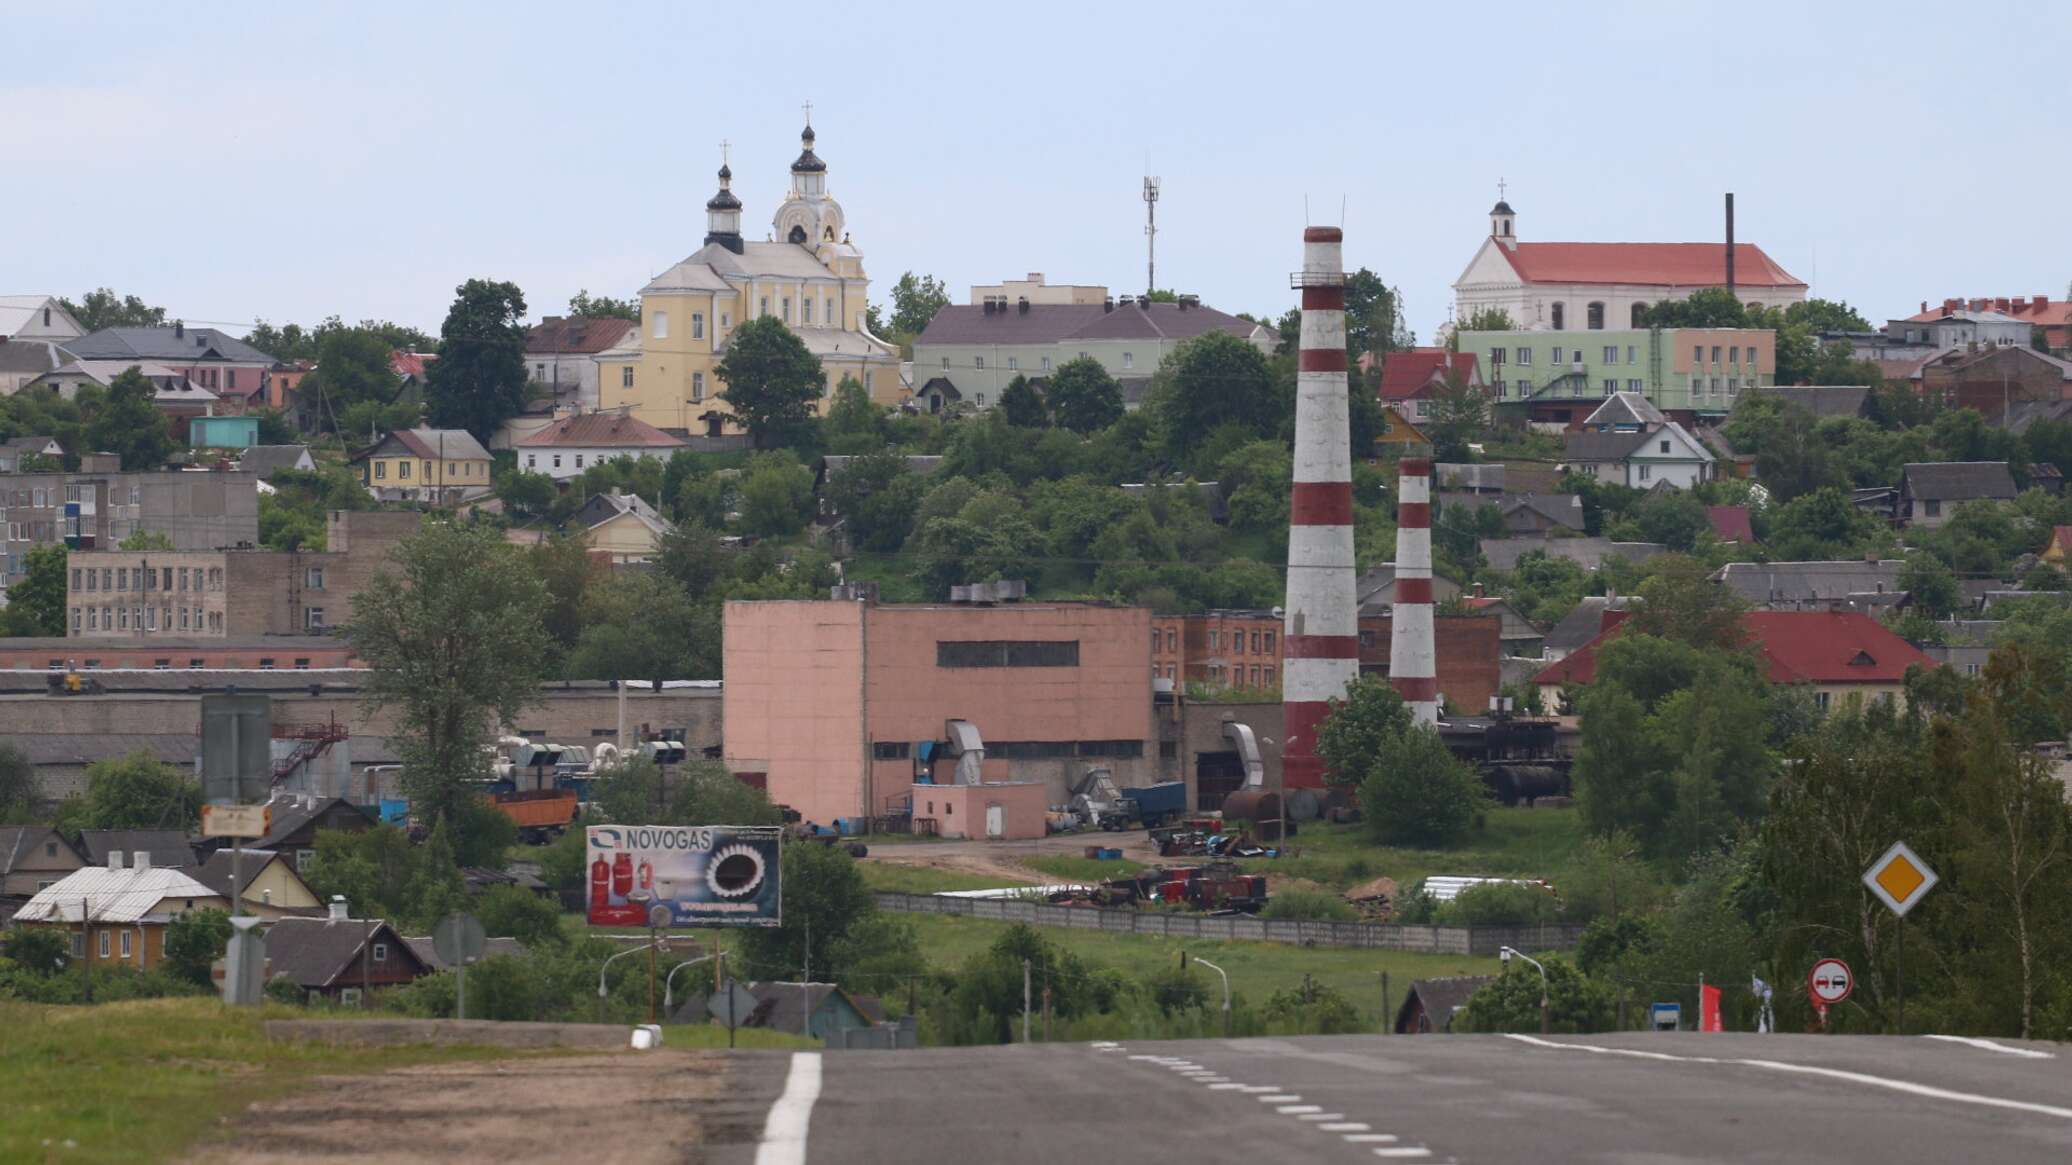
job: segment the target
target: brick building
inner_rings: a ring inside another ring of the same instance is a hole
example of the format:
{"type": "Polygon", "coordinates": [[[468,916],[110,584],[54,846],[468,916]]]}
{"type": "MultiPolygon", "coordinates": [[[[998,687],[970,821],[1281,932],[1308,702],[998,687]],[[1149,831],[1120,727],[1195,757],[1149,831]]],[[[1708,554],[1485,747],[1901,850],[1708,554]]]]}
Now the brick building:
{"type": "MultiPolygon", "coordinates": [[[[1489,698],[1501,689],[1502,620],[1498,615],[1434,617],[1438,688],[1447,704],[1465,714],[1474,715],[1487,711],[1489,698]]],[[[1392,616],[1364,615],[1359,618],[1359,654],[1361,675],[1387,676],[1389,670],[1392,616]]]]}
{"type": "Polygon", "coordinates": [[[1093,768],[1107,768],[1122,787],[1152,782],[1157,767],[1148,652],[1151,613],[1143,608],[1074,603],[883,605],[858,601],[735,601],[725,608],[725,760],[736,773],[765,773],[769,795],[817,821],[897,813],[913,800],[969,801],[956,822],[938,805],[941,832],[993,835],[992,801],[1002,801],[997,836],[1042,836],[1041,807],[1064,800],[1071,785],[1093,768]],[[981,796],[955,791],[957,745],[944,746],[954,720],[968,726],[983,745],[981,796]],[[935,785],[916,784],[917,775],[932,775],[935,785]]]}
{"type": "Polygon", "coordinates": [[[1202,614],[1153,618],[1152,662],[1154,678],[1173,680],[1177,689],[1193,683],[1244,689],[1272,689],[1278,686],[1280,673],[1282,617],[1269,610],[1213,610],[1202,614]]]}
{"type": "Polygon", "coordinates": [[[92,671],[134,670],[144,671],[249,669],[261,671],[301,671],[355,667],[348,642],[338,637],[297,635],[209,637],[176,634],[152,636],[125,635],[93,638],[51,637],[0,638],[0,670],[48,672],[65,668],[92,671]]]}
{"type": "Polygon", "coordinates": [[[256,477],[248,473],[174,471],[125,473],[114,470],[112,457],[90,455],[82,459],[82,471],[19,473],[0,478],[0,519],[7,539],[0,583],[12,583],[24,573],[26,553],[35,546],[59,544],[76,551],[112,547],[141,529],[164,535],[178,551],[215,550],[258,542],[256,477]]]}
{"type": "Polygon", "coordinates": [[[93,550],[72,553],[68,566],[68,635],[80,638],[158,638],[191,640],[319,633],[346,620],[353,597],[372,576],[390,565],[390,551],[419,528],[422,516],[416,512],[333,511],[327,519],[327,550],[278,552],[246,548],[200,552],[93,550]]]}

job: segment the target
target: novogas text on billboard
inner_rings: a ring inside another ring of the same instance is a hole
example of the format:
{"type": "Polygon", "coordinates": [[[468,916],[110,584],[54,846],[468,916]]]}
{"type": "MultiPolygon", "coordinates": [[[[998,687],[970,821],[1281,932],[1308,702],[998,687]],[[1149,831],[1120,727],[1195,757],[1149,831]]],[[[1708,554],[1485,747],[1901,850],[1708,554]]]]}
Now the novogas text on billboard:
{"type": "Polygon", "coordinates": [[[588,922],[600,926],[649,926],[654,906],[667,906],[670,927],[777,926],[781,921],[781,828],[764,826],[707,826],[695,827],[605,825],[587,827],[588,922]]]}

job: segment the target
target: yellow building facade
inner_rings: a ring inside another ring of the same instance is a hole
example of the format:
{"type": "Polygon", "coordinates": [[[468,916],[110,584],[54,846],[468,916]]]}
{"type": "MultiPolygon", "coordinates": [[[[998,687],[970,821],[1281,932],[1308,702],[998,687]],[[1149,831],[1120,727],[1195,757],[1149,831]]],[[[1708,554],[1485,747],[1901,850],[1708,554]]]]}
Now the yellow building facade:
{"type": "Polygon", "coordinates": [[[701,248],[641,289],[642,317],[635,337],[598,355],[601,408],[627,408],[633,416],[661,429],[688,435],[719,435],[740,431],[715,370],[734,328],[747,319],[768,316],[782,320],[822,363],[827,380],[817,408],[823,414],[844,375],[858,379],[877,403],[894,406],[907,395],[899,376],[899,350],[869,333],[866,322],[868,283],[860,252],[850,240],[842,207],[827,192],[827,167],[814,152],[815,133],[809,124],[802,134],[802,151],[792,165],[789,197],[774,213],[769,240],[750,243],[740,233],[741,203],[731,190],[731,166],[722,163],[719,192],[707,203],[708,232],[701,248]]]}
{"type": "Polygon", "coordinates": [[[421,428],[394,431],[358,457],[363,484],[381,500],[420,500],[438,503],[462,500],[490,491],[491,456],[467,431],[421,428]]]}

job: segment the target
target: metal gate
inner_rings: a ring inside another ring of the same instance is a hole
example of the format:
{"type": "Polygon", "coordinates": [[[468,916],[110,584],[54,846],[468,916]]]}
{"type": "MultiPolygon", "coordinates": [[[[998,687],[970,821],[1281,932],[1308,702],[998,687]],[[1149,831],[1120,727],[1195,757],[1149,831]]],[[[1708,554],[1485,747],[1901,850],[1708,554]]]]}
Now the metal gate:
{"type": "Polygon", "coordinates": [[[1201,811],[1221,810],[1226,797],[1243,786],[1245,775],[1242,759],[1236,751],[1196,753],[1196,808],[1201,811]]]}

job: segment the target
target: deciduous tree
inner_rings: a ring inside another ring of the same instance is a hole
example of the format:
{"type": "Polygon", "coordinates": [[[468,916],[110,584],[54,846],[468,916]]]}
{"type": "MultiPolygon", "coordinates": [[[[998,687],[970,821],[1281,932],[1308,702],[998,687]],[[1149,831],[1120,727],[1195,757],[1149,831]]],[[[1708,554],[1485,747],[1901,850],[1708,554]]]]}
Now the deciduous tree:
{"type": "Polygon", "coordinates": [[[135,295],[119,295],[108,288],[102,287],[86,293],[77,303],[61,296],[58,303],[90,333],[113,327],[162,326],[166,321],[166,309],[149,305],[135,295]]]}
{"type": "Polygon", "coordinates": [[[23,556],[24,573],[7,591],[8,605],[0,611],[0,635],[61,637],[66,634],[66,578],[68,550],[61,542],[32,547],[23,556]]]}
{"type": "Polygon", "coordinates": [[[174,447],[166,416],[155,406],[156,387],[137,367],[132,365],[112,380],[104,398],[86,425],[84,436],[93,451],[119,454],[121,468],[128,473],[162,468],[174,447]]]}
{"type": "Polygon", "coordinates": [[[1039,428],[1049,425],[1050,419],[1043,395],[1024,376],[1017,374],[1000,394],[999,407],[1009,425],[1024,428],[1039,428]]]}
{"type": "Polygon", "coordinates": [[[437,360],[431,365],[426,393],[426,416],[435,427],[465,429],[486,445],[503,422],[524,408],[527,376],[524,354],[526,301],[515,283],[472,278],[456,288],[456,298],[442,326],[437,360]]]}
{"type": "Polygon", "coordinates": [[[1099,362],[1090,357],[1077,357],[1060,365],[1046,383],[1044,399],[1057,426],[1086,435],[1111,425],[1124,414],[1124,405],[1120,386],[1099,362]]]}
{"type": "Polygon", "coordinates": [[[640,304],[634,299],[622,299],[603,295],[592,297],[585,288],[572,295],[568,305],[569,315],[576,317],[601,318],[613,318],[637,322],[641,319],[640,304]]]}
{"type": "Polygon", "coordinates": [[[776,316],[762,316],[740,324],[729,337],[727,354],[714,370],[725,385],[720,394],[753,437],[757,447],[766,449],[799,443],[809,432],[816,402],[824,391],[825,375],[821,362],[776,316]]]}

